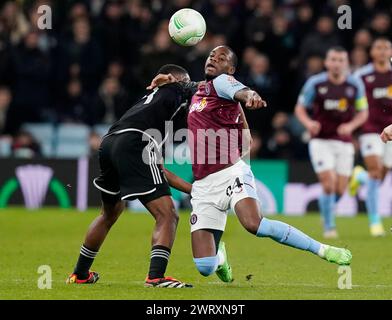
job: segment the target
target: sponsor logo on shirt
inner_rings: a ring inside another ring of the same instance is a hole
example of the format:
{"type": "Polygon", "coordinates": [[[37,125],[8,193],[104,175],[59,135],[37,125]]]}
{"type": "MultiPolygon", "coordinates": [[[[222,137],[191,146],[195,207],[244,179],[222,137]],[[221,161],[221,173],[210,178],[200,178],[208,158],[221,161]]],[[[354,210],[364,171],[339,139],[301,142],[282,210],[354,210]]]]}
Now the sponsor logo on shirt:
{"type": "Polygon", "coordinates": [[[318,90],[321,95],[324,95],[328,93],[328,87],[319,87],[319,90],[318,90]]]}
{"type": "Polygon", "coordinates": [[[373,91],[373,95],[374,99],[381,99],[385,98],[392,99],[392,84],[391,86],[384,88],[374,88],[373,91]]]}
{"type": "Polygon", "coordinates": [[[336,100],[330,99],[326,99],[324,102],[324,109],[329,111],[336,110],[341,112],[345,112],[348,108],[348,100],[345,98],[341,98],[343,99],[336,100]]]}
{"type": "Polygon", "coordinates": [[[207,105],[207,100],[204,96],[201,101],[193,103],[191,107],[189,112],[191,113],[195,111],[197,112],[201,112],[207,105]]]}

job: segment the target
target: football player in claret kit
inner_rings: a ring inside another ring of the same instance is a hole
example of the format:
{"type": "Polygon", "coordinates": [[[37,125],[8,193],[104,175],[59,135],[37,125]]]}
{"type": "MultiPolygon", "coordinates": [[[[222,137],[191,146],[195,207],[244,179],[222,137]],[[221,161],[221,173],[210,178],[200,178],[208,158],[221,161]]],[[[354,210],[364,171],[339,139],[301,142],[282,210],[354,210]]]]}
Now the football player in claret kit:
{"type": "Polygon", "coordinates": [[[139,199],[155,219],[156,223],[153,233],[149,272],[145,282],[145,286],[156,287],[181,288],[192,286],[173,278],[164,276],[175,236],[178,219],[171,196],[169,185],[183,192],[190,193],[191,185],[160,166],[159,159],[160,155],[158,142],[148,133],[150,129],[158,130],[163,138],[165,134],[165,125],[167,121],[175,121],[181,109],[188,106],[192,91],[187,89],[189,80],[189,76],[186,70],[176,65],[164,65],[158,73],[170,74],[181,83],[171,83],[151,91],[126,112],[110,129],[108,133],[103,138],[99,152],[100,176],[94,180],[95,187],[101,191],[102,201],[102,214],[91,224],[81,249],[78,261],[74,271],[67,279],[67,283],[95,283],[99,278],[98,273],[89,270],[106,236],[124,209],[124,201],[139,199]]]}
{"type": "Polygon", "coordinates": [[[256,190],[255,180],[250,166],[242,159],[241,146],[232,143],[232,139],[236,140],[241,134],[237,132],[247,128],[246,120],[241,108],[240,101],[248,109],[264,108],[266,104],[255,91],[249,89],[233,77],[236,68],[237,58],[234,52],[228,46],[220,46],[212,50],[205,64],[205,71],[206,81],[201,83],[192,100],[188,116],[188,124],[189,134],[193,137],[188,139],[191,151],[193,173],[195,181],[192,187],[191,198],[192,210],[190,219],[192,248],[195,266],[204,277],[215,273],[224,282],[231,282],[233,279],[231,266],[228,262],[225,245],[221,240],[226,224],[228,212],[230,208],[234,210],[240,222],[247,231],[258,237],[268,237],[282,244],[310,252],[328,261],[339,264],[346,265],[350,264],[352,257],[350,250],[330,246],[320,243],[293,227],[283,222],[265,218],[262,214],[256,190]],[[219,142],[211,146],[211,140],[216,132],[220,132],[219,142]]]}
{"type": "Polygon", "coordinates": [[[370,232],[372,236],[383,236],[385,233],[379,214],[379,191],[380,185],[386,174],[392,167],[392,142],[384,144],[379,135],[385,127],[392,123],[392,68],[390,60],[392,56],[392,45],[390,40],[386,38],[378,38],[372,43],[371,52],[372,62],[358,70],[354,75],[362,80],[365,86],[369,107],[369,117],[365,124],[361,127],[361,134],[359,138],[361,153],[367,169],[367,172],[360,166],[355,167],[350,183],[350,192],[354,197],[362,184],[367,186],[366,205],[369,220],[370,232]]]}
{"type": "Polygon", "coordinates": [[[368,107],[364,87],[362,82],[349,74],[349,66],[347,50],[339,47],[333,47],[326,53],[325,66],[327,71],[311,77],[305,84],[299,97],[295,110],[296,116],[310,133],[312,137],[309,146],[310,157],[314,169],[322,186],[322,193],[319,199],[319,207],[324,223],[324,238],[337,238],[334,211],[336,202],[345,193],[352,171],[354,159],[354,147],[352,143],[352,133],[364,123],[368,116],[368,107]],[[312,117],[309,116],[308,111],[313,113],[312,117]]]}

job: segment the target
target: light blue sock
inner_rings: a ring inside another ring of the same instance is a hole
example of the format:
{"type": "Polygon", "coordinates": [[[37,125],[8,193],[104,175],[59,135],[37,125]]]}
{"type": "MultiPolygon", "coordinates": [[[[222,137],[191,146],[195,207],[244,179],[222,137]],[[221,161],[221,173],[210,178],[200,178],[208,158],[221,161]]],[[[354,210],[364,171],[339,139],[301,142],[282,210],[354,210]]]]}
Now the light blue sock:
{"type": "Polygon", "coordinates": [[[258,230],[256,234],[259,237],[269,237],[278,242],[289,246],[303,250],[309,251],[315,254],[319,254],[321,244],[297,229],[285,223],[280,221],[263,218],[259,226],[258,230]]]}
{"type": "Polygon", "coordinates": [[[334,210],[336,197],[335,194],[328,194],[322,193],[320,197],[319,198],[319,208],[324,221],[324,229],[327,230],[335,229],[336,227],[334,210]]]}
{"type": "Polygon", "coordinates": [[[380,180],[377,180],[369,177],[367,184],[367,189],[366,206],[368,214],[369,223],[374,224],[381,223],[381,219],[379,215],[378,209],[379,197],[379,189],[381,182],[380,180]]]}
{"type": "Polygon", "coordinates": [[[369,179],[369,176],[367,171],[361,171],[361,172],[357,174],[356,178],[360,183],[362,185],[367,183],[369,179]]]}
{"type": "Polygon", "coordinates": [[[193,259],[196,266],[199,272],[204,276],[208,276],[214,273],[216,270],[218,266],[219,260],[218,255],[214,256],[198,258],[193,259]]]}

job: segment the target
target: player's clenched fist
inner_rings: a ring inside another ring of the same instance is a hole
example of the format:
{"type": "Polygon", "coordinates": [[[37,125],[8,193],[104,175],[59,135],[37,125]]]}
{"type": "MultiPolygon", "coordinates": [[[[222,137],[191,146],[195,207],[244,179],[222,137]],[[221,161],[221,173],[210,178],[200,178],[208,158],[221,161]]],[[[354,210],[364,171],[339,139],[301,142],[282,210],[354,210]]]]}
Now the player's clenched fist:
{"type": "Polygon", "coordinates": [[[321,129],[321,124],[317,121],[311,120],[306,124],[306,128],[312,136],[317,136],[319,133],[321,129]]]}
{"type": "Polygon", "coordinates": [[[381,134],[381,138],[384,143],[389,142],[387,141],[392,141],[392,124],[390,125],[384,129],[382,133],[381,134]]]}

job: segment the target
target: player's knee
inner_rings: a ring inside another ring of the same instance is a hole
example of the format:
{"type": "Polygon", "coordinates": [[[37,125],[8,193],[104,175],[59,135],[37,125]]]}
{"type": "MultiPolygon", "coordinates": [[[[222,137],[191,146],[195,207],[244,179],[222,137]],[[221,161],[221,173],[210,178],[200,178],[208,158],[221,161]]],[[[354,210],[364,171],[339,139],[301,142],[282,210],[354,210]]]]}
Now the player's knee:
{"type": "Polygon", "coordinates": [[[218,257],[216,256],[211,256],[213,257],[194,258],[194,260],[196,267],[200,274],[204,276],[208,276],[212,274],[216,271],[218,264],[218,257]]]}
{"type": "Polygon", "coordinates": [[[246,221],[246,223],[244,223],[244,228],[250,233],[254,235],[256,234],[258,229],[260,225],[261,220],[249,220],[251,221],[246,221]]]}

